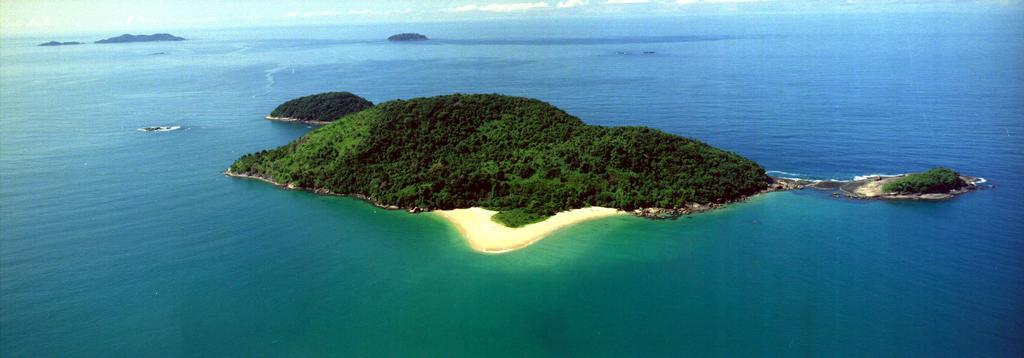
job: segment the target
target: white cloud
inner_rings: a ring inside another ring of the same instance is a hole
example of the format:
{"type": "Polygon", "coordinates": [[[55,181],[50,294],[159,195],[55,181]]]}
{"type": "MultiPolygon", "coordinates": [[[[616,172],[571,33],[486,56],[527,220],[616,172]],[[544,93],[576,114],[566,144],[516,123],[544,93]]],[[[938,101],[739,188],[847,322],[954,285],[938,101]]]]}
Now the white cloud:
{"type": "Polygon", "coordinates": [[[642,4],[649,3],[649,0],[607,0],[605,4],[642,4]]]}
{"type": "Polygon", "coordinates": [[[317,11],[304,11],[306,12],[298,11],[292,11],[284,15],[284,17],[303,17],[307,18],[312,17],[324,17],[339,16],[343,13],[337,11],[323,10],[319,10],[317,11]]]}
{"type": "Polygon", "coordinates": [[[558,3],[557,6],[559,8],[570,8],[587,5],[588,4],[588,0],[566,0],[558,3]]]}
{"type": "Polygon", "coordinates": [[[449,9],[450,12],[470,12],[474,11],[489,12],[509,12],[524,11],[541,8],[545,8],[550,5],[546,2],[535,2],[531,3],[515,3],[493,4],[484,5],[470,4],[449,9]]]}
{"type": "Polygon", "coordinates": [[[700,0],[676,0],[675,3],[675,4],[684,5],[688,5],[697,3],[700,0]]]}

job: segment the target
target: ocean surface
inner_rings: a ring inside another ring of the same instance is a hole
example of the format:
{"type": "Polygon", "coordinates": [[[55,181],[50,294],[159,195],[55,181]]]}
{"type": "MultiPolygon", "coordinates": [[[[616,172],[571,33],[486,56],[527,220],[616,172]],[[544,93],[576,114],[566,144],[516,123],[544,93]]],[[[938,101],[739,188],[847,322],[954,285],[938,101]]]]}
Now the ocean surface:
{"type": "Polygon", "coordinates": [[[1021,13],[955,14],[733,15],[625,20],[538,20],[396,25],[165,31],[190,39],[182,42],[36,47],[44,41],[94,41],[117,33],[4,38],[0,42],[0,356],[600,356],[609,355],[1020,356],[1024,350],[1024,24],[1021,13]],[[769,194],[719,211],[665,222],[620,216],[570,227],[529,248],[497,256],[474,253],[449,224],[434,215],[384,211],[353,199],[282,190],[265,183],[227,178],[220,173],[242,154],[282,145],[311,130],[308,126],[263,120],[278,103],[299,96],[341,89],[377,102],[452,93],[498,93],[534,97],[554,104],[592,124],[648,126],[701,140],[756,160],[777,175],[821,179],[910,172],[941,165],[987,179],[992,188],[942,202],[889,202],[837,199],[812,190],[769,194]],[[388,34],[419,31],[435,40],[423,43],[387,43],[388,34]],[[144,126],[181,126],[173,132],[140,132],[144,126]]]}

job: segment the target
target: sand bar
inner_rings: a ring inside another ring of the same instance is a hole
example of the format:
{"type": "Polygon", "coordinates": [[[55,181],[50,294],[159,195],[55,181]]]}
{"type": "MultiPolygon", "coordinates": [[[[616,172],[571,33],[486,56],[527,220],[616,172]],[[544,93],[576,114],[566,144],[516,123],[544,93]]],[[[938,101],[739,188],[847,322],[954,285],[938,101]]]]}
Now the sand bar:
{"type": "Polygon", "coordinates": [[[626,213],[617,209],[600,207],[590,207],[560,212],[544,221],[517,228],[510,228],[493,221],[491,217],[498,212],[477,207],[467,209],[439,210],[433,212],[453,223],[474,250],[484,253],[494,254],[507,252],[523,248],[548,236],[552,233],[562,228],[585,221],[617,215],[625,215],[626,213]]]}

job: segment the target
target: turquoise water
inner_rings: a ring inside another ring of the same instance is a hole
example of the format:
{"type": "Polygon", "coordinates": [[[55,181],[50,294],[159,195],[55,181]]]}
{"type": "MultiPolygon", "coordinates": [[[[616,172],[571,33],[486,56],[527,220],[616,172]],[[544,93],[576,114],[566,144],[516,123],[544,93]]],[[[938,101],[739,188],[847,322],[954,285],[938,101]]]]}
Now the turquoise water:
{"type": "MultiPolygon", "coordinates": [[[[183,355],[241,356],[262,355],[674,355],[1020,355],[1024,350],[1024,179],[1024,46],[1021,14],[889,15],[826,15],[812,19],[786,16],[488,23],[170,31],[188,42],[42,48],[32,46],[51,38],[3,38],[0,50],[0,356],[183,355]],[[219,173],[241,154],[287,143],[310,129],[261,119],[276,105],[293,97],[329,90],[349,90],[375,101],[458,92],[495,92],[541,98],[597,125],[647,125],[733,150],[785,175],[825,179],[913,171],[943,164],[986,179],[996,187],[940,203],[849,201],[812,191],[774,193],[719,211],[669,222],[618,216],[570,227],[524,250],[496,256],[474,254],[449,225],[435,216],[383,211],[356,200],[280,190],[264,183],[226,178],[219,173]],[[420,31],[437,40],[422,44],[392,44],[379,40],[400,31],[420,31]],[[181,131],[141,133],[137,127],[180,124],[181,131]]],[[[65,41],[105,38],[105,34],[83,34],[65,41]]]]}

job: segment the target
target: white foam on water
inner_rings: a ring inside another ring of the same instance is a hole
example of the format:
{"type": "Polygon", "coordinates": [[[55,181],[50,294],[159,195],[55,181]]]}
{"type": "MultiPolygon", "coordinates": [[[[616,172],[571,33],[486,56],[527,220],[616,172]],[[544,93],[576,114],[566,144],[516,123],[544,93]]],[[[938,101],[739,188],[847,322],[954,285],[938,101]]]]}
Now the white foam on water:
{"type": "MultiPolygon", "coordinates": [[[[264,90],[264,95],[268,94],[273,91],[276,81],[274,76],[278,73],[283,71],[289,69],[288,64],[280,63],[273,68],[264,70],[265,83],[264,90]]],[[[292,69],[292,73],[294,73],[294,69],[292,69]]]]}
{"type": "Polygon", "coordinates": [[[855,181],[863,180],[874,177],[884,177],[882,178],[891,177],[895,177],[903,175],[904,174],[870,174],[866,175],[856,176],[852,179],[855,181]]]}
{"type": "Polygon", "coordinates": [[[138,128],[137,131],[148,132],[165,132],[177,130],[181,128],[180,126],[153,126],[149,127],[138,128]]]}
{"type": "Polygon", "coordinates": [[[781,175],[798,176],[804,176],[803,174],[793,173],[783,171],[773,170],[769,170],[765,172],[767,173],[765,174],[777,174],[781,175]]]}

